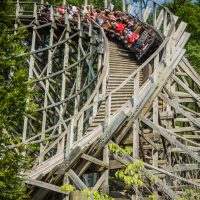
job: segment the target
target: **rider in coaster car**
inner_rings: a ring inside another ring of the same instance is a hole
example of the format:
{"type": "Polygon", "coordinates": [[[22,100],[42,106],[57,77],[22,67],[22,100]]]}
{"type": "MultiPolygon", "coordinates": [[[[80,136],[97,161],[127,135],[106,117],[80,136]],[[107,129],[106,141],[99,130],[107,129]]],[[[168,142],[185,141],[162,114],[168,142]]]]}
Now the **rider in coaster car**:
{"type": "Polygon", "coordinates": [[[125,30],[126,24],[122,23],[120,19],[117,19],[115,24],[115,28],[114,31],[115,29],[115,34],[120,37],[121,35],[122,37],[123,32],[124,28],[125,30]]]}
{"type": "Polygon", "coordinates": [[[139,39],[139,35],[138,34],[133,32],[126,28],[125,29],[124,33],[125,37],[125,41],[123,42],[125,42],[127,47],[129,48],[139,39]]]}
{"type": "Polygon", "coordinates": [[[57,12],[58,11],[60,15],[64,15],[65,13],[65,7],[63,6],[61,6],[57,8],[57,12]]]}
{"type": "Polygon", "coordinates": [[[97,23],[101,26],[104,22],[106,18],[105,13],[105,11],[102,11],[98,14],[97,19],[97,23]]]}
{"type": "Polygon", "coordinates": [[[136,55],[138,58],[141,58],[143,50],[144,49],[147,47],[146,44],[146,42],[149,38],[148,31],[146,30],[144,30],[141,35],[139,39],[138,39],[136,43],[133,44],[130,48],[136,55]]]}

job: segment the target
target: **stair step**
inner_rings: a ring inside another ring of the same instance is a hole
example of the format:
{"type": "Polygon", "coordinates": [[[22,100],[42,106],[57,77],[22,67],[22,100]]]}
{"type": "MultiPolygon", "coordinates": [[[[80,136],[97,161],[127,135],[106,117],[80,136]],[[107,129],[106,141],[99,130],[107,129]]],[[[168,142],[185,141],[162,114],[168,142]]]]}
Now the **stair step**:
{"type": "Polygon", "coordinates": [[[129,73],[130,74],[136,70],[137,69],[133,69],[129,68],[131,69],[123,68],[123,66],[119,67],[121,68],[110,68],[109,72],[112,73],[119,73],[119,72],[123,74],[125,73],[129,73]]]}
{"type": "Polygon", "coordinates": [[[110,57],[109,61],[110,65],[118,63],[131,64],[137,66],[141,66],[139,65],[138,64],[133,61],[135,60],[129,60],[121,58],[122,59],[111,59],[110,57]]]}
{"type": "MultiPolygon", "coordinates": [[[[115,84],[119,84],[124,83],[122,82],[126,79],[119,80],[115,79],[111,79],[113,80],[108,80],[108,85],[112,84],[110,85],[115,84]]],[[[134,80],[131,80],[126,83],[128,84],[133,84],[134,82],[134,80]]]]}
{"type": "Polygon", "coordinates": [[[119,61],[117,62],[110,63],[110,68],[109,66],[110,69],[114,68],[119,69],[123,67],[123,69],[136,69],[134,70],[138,69],[139,66],[134,64],[135,63],[124,63],[119,61]]]}
{"type": "MultiPolygon", "coordinates": [[[[116,77],[112,75],[114,74],[110,74],[108,81],[109,80],[119,80],[117,81],[121,80],[124,80],[128,77],[126,76],[127,77],[120,76],[116,76],[116,77]]],[[[133,78],[132,78],[128,81],[133,81],[135,79],[133,78]]]]}
{"type": "MultiPolygon", "coordinates": [[[[117,86],[121,84],[122,82],[119,83],[118,81],[118,83],[114,82],[108,82],[108,86],[117,86]]],[[[128,82],[127,84],[126,82],[126,86],[133,86],[133,81],[132,83],[128,82]]]]}
{"type": "MultiPolygon", "coordinates": [[[[133,86],[125,86],[127,85],[124,86],[118,90],[124,90],[129,91],[133,90],[133,86]]],[[[107,89],[108,91],[112,91],[118,87],[114,86],[108,86],[107,89]]]]}
{"type": "Polygon", "coordinates": [[[112,99],[115,98],[121,99],[122,98],[129,98],[130,99],[133,93],[132,94],[128,93],[129,94],[123,93],[125,94],[117,93],[113,93],[112,95],[112,99]]]}

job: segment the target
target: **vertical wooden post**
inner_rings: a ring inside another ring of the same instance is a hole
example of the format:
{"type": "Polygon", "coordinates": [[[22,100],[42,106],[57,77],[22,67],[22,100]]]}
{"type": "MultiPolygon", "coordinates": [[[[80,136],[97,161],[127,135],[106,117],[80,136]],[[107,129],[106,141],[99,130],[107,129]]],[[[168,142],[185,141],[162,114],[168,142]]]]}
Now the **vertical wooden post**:
{"type": "Polygon", "coordinates": [[[123,12],[126,12],[126,0],[122,0],[122,5],[123,3],[122,7],[123,5],[123,12]]]}
{"type": "MultiPolygon", "coordinates": [[[[138,159],[139,157],[139,121],[140,120],[136,119],[133,124],[133,134],[132,132],[133,136],[133,158],[138,159]]],[[[136,107],[138,103],[139,99],[139,74],[141,73],[137,73],[134,79],[134,107],[136,107]]],[[[132,200],[136,200],[138,199],[138,195],[136,194],[131,196],[132,200]]]]}
{"type": "MultiPolygon", "coordinates": [[[[106,113],[105,120],[105,127],[108,127],[110,123],[111,111],[111,95],[110,95],[106,98],[105,113],[106,113]]],[[[109,169],[106,169],[104,173],[105,173],[105,180],[103,186],[103,192],[107,194],[109,193],[109,169]]],[[[108,145],[105,145],[103,151],[103,160],[109,167],[109,150],[108,145]]]]}
{"type": "Polygon", "coordinates": [[[20,7],[19,0],[17,0],[16,9],[16,15],[14,27],[15,29],[14,34],[17,34],[18,23],[19,13],[20,7]]]}
{"type": "MultiPolygon", "coordinates": [[[[32,36],[32,40],[31,51],[34,51],[35,50],[36,42],[36,32],[37,22],[38,24],[37,19],[37,6],[35,2],[34,4],[34,14],[35,22],[34,24],[32,36]]],[[[33,77],[33,70],[35,62],[35,59],[33,55],[31,54],[30,58],[29,71],[29,79],[30,81],[33,77]]],[[[28,117],[26,116],[25,115],[24,120],[23,131],[22,142],[23,144],[26,140],[27,131],[28,125],[28,117]]],[[[17,4],[18,10],[19,8],[19,1],[17,4]]],[[[27,101],[28,104],[29,100],[29,98],[27,101]]]]}
{"type": "MultiPolygon", "coordinates": [[[[71,151],[71,148],[73,144],[74,138],[74,118],[72,118],[68,126],[68,131],[66,145],[65,156],[65,160],[68,157],[71,151]]],[[[68,184],[70,183],[68,174],[67,173],[66,171],[64,176],[63,183],[64,184],[68,184]]],[[[70,199],[69,196],[68,194],[68,196],[64,196],[63,199],[64,200],[68,200],[70,199]]],[[[66,160],[66,161],[68,165],[68,160],[66,160]]]]}
{"type": "Polygon", "coordinates": [[[164,11],[164,17],[163,28],[163,32],[166,37],[167,35],[167,11],[164,11]]]}
{"type": "Polygon", "coordinates": [[[105,115],[106,113],[105,120],[105,127],[106,127],[110,124],[111,110],[111,101],[112,103],[111,99],[111,95],[112,94],[108,95],[105,101],[105,105],[106,103],[105,108],[105,115]]]}
{"type": "Polygon", "coordinates": [[[154,1],[153,3],[153,26],[156,27],[157,11],[157,5],[154,1]]]}
{"type": "MultiPolygon", "coordinates": [[[[132,129],[134,130],[132,132],[133,136],[133,158],[138,159],[139,157],[139,121],[138,119],[134,119],[136,120],[134,121],[132,129]]],[[[136,107],[138,103],[139,99],[139,77],[140,73],[138,72],[134,78],[134,89],[133,87],[134,93],[134,107],[136,107]]],[[[138,198],[137,192],[136,194],[131,196],[131,199],[133,200],[137,200],[138,198]]]]}
{"type": "MultiPolygon", "coordinates": [[[[69,46],[67,42],[65,42],[64,54],[63,69],[65,69],[68,64],[69,58],[69,46]]],[[[64,71],[62,74],[62,80],[61,97],[61,101],[65,99],[66,83],[66,76],[64,71]]],[[[66,30],[65,35],[65,39],[68,39],[69,38],[70,24],[69,22],[67,10],[66,9],[65,16],[65,28],[66,30]]],[[[65,139],[64,137],[60,143],[58,143],[58,151],[63,151],[64,149],[64,143],[65,139]]],[[[61,104],[60,107],[60,111],[59,113],[61,120],[63,115],[64,109],[64,105],[61,104]]],[[[62,132],[62,126],[60,123],[59,128],[59,134],[63,133],[62,132]]]]}
{"type": "MultiPolygon", "coordinates": [[[[106,169],[104,173],[105,173],[105,180],[103,184],[103,192],[107,194],[109,194],[109,169],[106,169]]],[[[104,149],[103,150],[103,160],[105,163],[106,164],[109,166],[109,150],[108,145],[105,145],[104,149]]]]}
{"type": "Polygon", "coordinates": [[[66,4],[66,0],[63,0],[63,1],[62,5],[65,6],[66,6],[67,2],[66,4]]]}
{"type": "MultiPolygon", "coordinates": [[[[82,39],[82,33],[83,35],[82,30],[83,32],[82,28],[82,25],[80,16],[79,14],[78,21],[78,29],[80,30],[78,46],[78,60],[80,60],[82,55],[81,55],[82,39]]],[[[76,92],[80,91],[81,87],[81,81],[82,67],[82,63],[79,63],[78,67],[77,65],[77,73],[76,88],[76,92]]],[[[77,139],[81,139],[79,138],[82,137],[83,122],[84,112],[81,117],[79,119],[77,123],[78,123],[78,135],[77,139]]],[[[80,100],[80,95],[77,95],[77,96],[75,100],[75,113],[74,111],[75,115],[79,110],[80,100]]]]}
{"type": "Polygon", "coordinates": [[[85,0],[84,3],[85,9],[87,9],[88,4],[88,0],[85,0]]]}
{"type": "Polygon", "coordinates": [[[69,196],[71,197],[68,199],[73,200],[88,200],[88,198],[87,194],[81,191],[73,191],[75,192],[71,192],[69,196]]]}
{"type": "MultiPolygon", "coordinates": [[[[51,6],[50,14],[51,22],[50,37],[49,42],[49,46],[51,46],[53,45],[54,31],[54,20],[53,11],[53,7],[51,6]]],[[[50,48],[48,51],[48,58],[47,71],[46,75],[48,76],[51,73],[52,69],[52,51],[50,48]]],[[[43,134],[41,136],[42,141],[45,137],[45,134],[44,134],[46,127],[46,123],[48,115],[47,114],[46,110],[43,110],[42,126],[42,130],[43,134]]],[[[42,106],[46,107],[48,104],[48,96],[50,84],[49,79],[46,79],[45,84],[45,92],[44,105],[42,106]]],[[[44,148],[42,142],[40,145],[40,152],[41,154],[44,148]]],[[[42,157],[39,161],[40,164],[43,160],[43,158],[42,157]]]]}
{"type": "MultiPolygon", "coordinates": [[[[158,97],[156,97],[153,102],[153,123],[157,125],[158,125],[158,118],[159,110],[158,103],[159,105],[158,97]]],[[[159,67],[160,69],[159,60],[159,54],[157,54],[157,55],[154,59],[154,71],[153,76],[154,82],[157,82],[159,74],[159,67]]],[[[156,167],[158,167],[158,152],[157,150],[153,148],[152,151],[153,165],[156,167]]],[[[154,129],[153,131],[154,139],[153,139],[155,143],[159,140],[159,135],[154,129]]],[[[155,195],[157,196],[157,191],[155,191],[155,195]]]]}
{"type": "Polygon", "coordinates": [[[109,72],[109,49],[106,45],[106,43],[103,39],[103,35],[100,37],[102,37],[101,39],[104,43],[104,45],[102,45],[101,53],[102,52],[104,51],[104,55],[106,55],[106,58],[104,58],[104,62],[103,64],[106,69],[106,74],[103,80],[102,87],[102,93],[104,96],[106,92],[107,80],[109,72]]]}
{"type": "Polygon", "coordinates": [[[108,0],[104,0],[104,8],[107,9],[108,7],[108,0]]]}
{"type": "Polygon", "coordinates": [[[143,2],[144,1],[140,0],[139,4],[140,2],[139,10],[140,8],[139,13],[140,20],[143,20],[143,8],[142,4],[143,6],[143,2]]]}
{"type": "MultiPolygon", "coordinates": [[[[79,36],[78,47],[78,60],[82,59],[81,58],[81,54],[82,38],[82,27],[80,15],[78,17],[78,28],[80,32],[79,36]]],[[[80,62],[78,66],[77,64],[77,73],[76,88],[76,92],[78,92],[80,90],[81,86],[81,75],[82,63],[80,62]]],[[[75,109],[74,114],[76,114],[78,112],[79,108],[80,99],[80,95],[76,95],[78,96],[75,99],[75,109]]]]}
{"type": "MultiPolygon", "coordinates": [[[[97,63],[98,73],[102,65],[102,54],[98,54],[98,65],[97,63]]],[[[94,104],[93,107],[93,117],[95,117],[97,113],[98,106],[98,102],[94,104]]],[[[94,102],[98,100],[100,93],[99,95],[99,91],[97,91],[97,93],[95,97],[94,98],[94,102]]]]}
{"type": "MultiPolygon", "coordinates": [[[[139,127],[139,122],[137,118],[134,122],[133,127],[133,157],[135,158],[139,158],[139,131],[138,133],[139,127]]],[[[139,73],[137,73],[134,79],[134,107],[136,107],[138,103],[139,97],[139,73]]]]}

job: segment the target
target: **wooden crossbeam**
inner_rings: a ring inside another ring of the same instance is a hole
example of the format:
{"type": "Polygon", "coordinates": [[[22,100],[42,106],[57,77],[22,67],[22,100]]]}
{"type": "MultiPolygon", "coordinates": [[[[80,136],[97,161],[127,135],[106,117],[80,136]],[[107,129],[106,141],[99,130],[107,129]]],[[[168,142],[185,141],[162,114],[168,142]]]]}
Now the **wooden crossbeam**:
{"type": "Polygon", "coordinates": [[[108,165],[102,161],[93,157],[86,154],[84,154],[80,157],[82,158],[96,164],[106,168],[108,168],[108,165]]]}
{"type": "Polygon", "coordinates": [[[188,147],[177,140],[176,138],[170,136],[173,136],[171,135],[169,130],[167,130],[164,128],[158,125],[156,125],[148,119],[147,119],[144,117],[140,117],[140,118],[142,121],[153,129],[157,131],[158,132],[172,144],[180,148],[184,151],[188,153],[188,155],[189,155],[197,161],[200,162],[200,155],[199,157],[196,153],[195,154],[192,150],[188,149],[188,147]]]}
{"type": "Polygon", "coordinates": [[[81,190],[88,189],[87,187],[83,182],[77,175],[74,171],[70,169],[67,173],[68,175],[79,189],[81,190]]]}
{"type": "Polygon", "coordinates": [[[52,184],[46,183],[45,182],[32,179],[25,179],[25,181],[23,181],[27,184],[30,184],[35,186],[49,190],[59,193],[67,195],[69,195],[69,193],[61,190],[60,187],[52,184]]]}

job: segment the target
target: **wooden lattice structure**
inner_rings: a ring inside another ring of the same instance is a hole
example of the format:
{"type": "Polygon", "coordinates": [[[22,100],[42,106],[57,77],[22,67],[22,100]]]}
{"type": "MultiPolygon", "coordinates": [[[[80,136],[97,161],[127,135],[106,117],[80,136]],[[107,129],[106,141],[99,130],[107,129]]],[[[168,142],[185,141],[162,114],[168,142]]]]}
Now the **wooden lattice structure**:
{"type": "Polygon", "coordinates": [[[32,199],[69,199],[68,194],[60,190],[59,186],[68,183],[74,184],[78,190],[90,189],[91,190],[99,189],[116,197],[131,198],[131,194],[119,185],[114,186],[117,188],[114,193],[109,175],[121,168],[122,164],[133,162],[139,158],[143,160],[145,166],[144,173],[148,180],[152,174],[157,177],[153,188],[161,199],[176,199],[186,187],[194,188],[199,187],[199,167],[200,158],[199,154],[200,146],[199,142],[200,122],[199,118],[200,112],[200,98],[199,94],[200,78],[184,56],[185,51],[184,47],[190,34],[185,31],[186,23],[182,22],[176,23],[178,19],[166,8],[154,2],[142,12],[142,22],[153,29],[161,39],[159,47],[141,65],[129,52],[119,45],[120,41],[109,41],[102,28],[95,23],[84,24],[79,16],[77,22],[69,21],[67,12],[63,23],[55,19],[52,6],[48,23],[41,15],[40,11],[41,3],[17,2],[15,29],[21,24],[25,25],[31,34],[31,38],[26,40],[30,53],[27,62],[29,66],[29,78],[32,82],[32,90],[37,92],[33,99],[28,99],[38,105],[35,116],[25,116],[22,138],[22,143],[28,146],[24,153],[33,157],[34,161],[32,168],[24,173],[26,183],[32,185],[30,192],[32,199]],[[121,146],[133,145],[133,155],[121,157],[110,153],[108,147],[108,143],[115,143],[121,146]],[[29,144],[35,147],[30,149],[29,144]]]}

